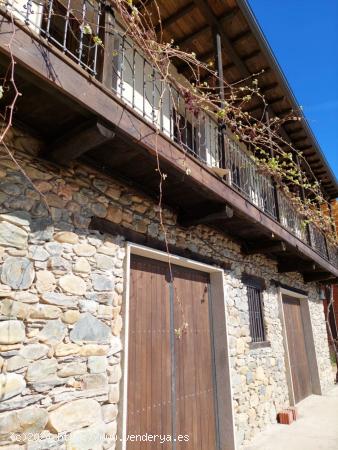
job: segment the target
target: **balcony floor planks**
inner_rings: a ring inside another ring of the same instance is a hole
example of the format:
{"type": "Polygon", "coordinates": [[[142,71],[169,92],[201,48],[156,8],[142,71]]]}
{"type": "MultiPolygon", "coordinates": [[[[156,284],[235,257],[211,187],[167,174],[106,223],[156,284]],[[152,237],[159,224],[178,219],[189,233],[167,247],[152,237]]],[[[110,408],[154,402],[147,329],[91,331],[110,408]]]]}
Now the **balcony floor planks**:
{"type": "MultiPolygon", "coordinates": [[[[33,38],[21,28],[17,28],[16,33],[12,41],[12,52],[19,64],[29,71],[31,75],[41,82],[46,84],[46,89],[66,97],[68,104],[74,104],[74,111],[81,111],[82,116],[87,117],[91,115],[100,117],[119,128],[120,132],[136,147],[154,161],[158,152],[162,164],[176,174],[175,182],[182,178],[182,191],[190,185],[194,187],[193,192],[197,191],[200,197],[216,203],[226,203],[235,208],[235,213],[252,223],[265,235],[270,235],[274,232],[275,237],[288,243],[289,247],[311,259],[324,269],[338,276],[338,270],[312,250],[309,246],[305,244],[259,210],[235,191],[225,185],[221,180],[192,157],[183,155],[182,151],[164,137],[158,134],[134,112],[124,105],[111,93],[72,62],[67,60],[62,53],[41,41],[41,45],[37,45],[33,38]],[[185,177],[185,173],[187,166],[190,170],[190,175],[185,177]]],[[[8,55],[8,43],[12,37],[10,24],[5,21],[2,25],[0,36],[0,52],[8,55]]],[[[123,175],[128,176],[126,163],[123,175]]],[[[227,224],[222,228],[227,232],[227,224]]],[[[54,126],[59,125],[53,120],[54,126]]]]}

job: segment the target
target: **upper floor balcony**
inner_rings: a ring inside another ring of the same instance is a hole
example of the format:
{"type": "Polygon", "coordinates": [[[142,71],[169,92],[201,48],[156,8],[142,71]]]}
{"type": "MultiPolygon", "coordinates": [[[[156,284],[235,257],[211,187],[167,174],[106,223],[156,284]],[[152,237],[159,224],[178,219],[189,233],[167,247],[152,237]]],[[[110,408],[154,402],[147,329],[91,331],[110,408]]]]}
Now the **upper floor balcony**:
{"type": "MultiPolygon", "coordinates": [[[[277,186],[271,178],[261,173],[252,154],[227,131],[221,130],[216,120],[210,115],[192,110],[183,95],[173,86],[169,86],[117,23],[110,7],[104,1],[72,0],[50,0],[44,4],[30,0],[10,0],[0,6],[2,18],[0,40],[0,52],[4,55],[12,54],[18,63],[17,84],[23,95],[16,112],[18,120],[36,130],[46,142],[46,156],[62,164],[78,157],[113,175],[128,180],[154,196],[158,193],[158,176],[155,159],[159,156],[162,170],[168,174],[163,199],[177,210],[180,223],[184,226],[208,224],[240,239],[247,253],[265,253],[278,259],[280,271],[301,271],[307,281],[325,280],[338,276],[338,251],[315,225],[306,225],[305,219],[286,195],[277,186]],[[83,141],[89,130],[93,134],[88,144],[83,141]]],[[[184,83],[188,83],[173,65],[172,71],[184,83]]],[[[10,61],[3,58],[2,68],[10,61]]]]}

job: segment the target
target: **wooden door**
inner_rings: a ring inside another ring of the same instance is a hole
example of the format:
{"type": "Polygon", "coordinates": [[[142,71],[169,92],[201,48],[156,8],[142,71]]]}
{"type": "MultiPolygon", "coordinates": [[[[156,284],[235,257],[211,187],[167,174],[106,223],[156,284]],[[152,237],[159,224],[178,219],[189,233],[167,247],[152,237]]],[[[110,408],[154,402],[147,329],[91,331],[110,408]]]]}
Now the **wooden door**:
{"type": "Polygon", "coordinates": [[[209,275],[204,273],[181,267],[175,266],[173,271],[174,277],[173,301],[174,305],[174,325],[176,332],[183,328],[183,332],[175,337],[175,376],[176,403],[175,407],[176,413],[176,435],[189,435],[189,441],[177,445],[177,449],[194,450],[216,449],[216,441],[213,372],[213,360],[209,311],[209,275]]]}
{"type": "MultiPolygon", "coordinates": [[[[127,435],[142,436],[146,433],[151,434],[172,435],[172,418],[171,405],[172,401],[171,384],[171,361],[170,312],[170,292],[166,281],[167,271],[167,265],[163,263],[146,258],[132,256],[131,260],[130,283],[129,322],[128,389],[127,420],[127,435]]],[[[171,445],[138,441],[136,442],[127,442],[127,448],[135,450],[152,449],[172,449],[171,445]]]]}
{"type": "Polygon", "coordinates": [[[285,322],[287,337],[292,379],[295,401],[297,403],[311,394],[312,394],[312,389],[311,376],[304,332],[304,326],[301,311],[300,300],[289,296],[283,295],[283,303],[285,322]]]}
{"type": "Polygon", "coordinates": [[[209,309],[209,276],[199,271],[173,266],[174,283],[171,283],[167,264],[138,256],[131,256],[129,319],[128,396],[127,415],[127,435],[161,435],[162,439],[157,438],[154,442],[145,441],[127,442],[128,450],[158,449],[183,450],[216,450],[216,419],[214,395],[212,338],[209,309]],[[163,441],[163,436],[169,436],[169,440],[163,441]]]}

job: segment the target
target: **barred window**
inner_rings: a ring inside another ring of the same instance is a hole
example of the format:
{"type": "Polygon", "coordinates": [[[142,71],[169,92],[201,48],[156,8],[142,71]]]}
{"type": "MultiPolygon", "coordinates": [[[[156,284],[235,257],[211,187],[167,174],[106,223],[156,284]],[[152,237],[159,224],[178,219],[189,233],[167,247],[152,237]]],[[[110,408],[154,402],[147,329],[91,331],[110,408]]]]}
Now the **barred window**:
{"type": "Polygon", "coordinates": [[[264,317],[262,291],[264,286],[264,282],[257,278],[245,275],[243,277],[243,281],[246,285],[247,289],[249,317],[250,334],[253,342],[254,343],[266,342],[266,336],[264,322],[264,317]]]}
{"type": "Polygon", "coordinates": [[[252,338],[252,342],[265,342],[265,334],[263,313],[262,296],[261,290],[254,287],[248,285],[247,290],[249,310],[250,333],[252,338]]]}

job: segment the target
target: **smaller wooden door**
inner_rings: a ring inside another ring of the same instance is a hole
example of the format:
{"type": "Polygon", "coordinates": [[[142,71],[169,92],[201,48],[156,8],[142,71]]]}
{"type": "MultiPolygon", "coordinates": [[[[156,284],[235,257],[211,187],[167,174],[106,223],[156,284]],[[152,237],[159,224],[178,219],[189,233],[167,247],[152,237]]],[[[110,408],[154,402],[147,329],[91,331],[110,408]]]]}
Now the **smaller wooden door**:
{"type": "Polygon", "coordinates": [[[285,323],[287,336],[290,364],[295,401],[297,403],[308,396],[312,394],[313,390],[312,388],[311,375],[309,363],[309,358],[306,345],[303,320],[301,310],[300,300],[289,296],[283,295],[283,303],[285,323]]]}

